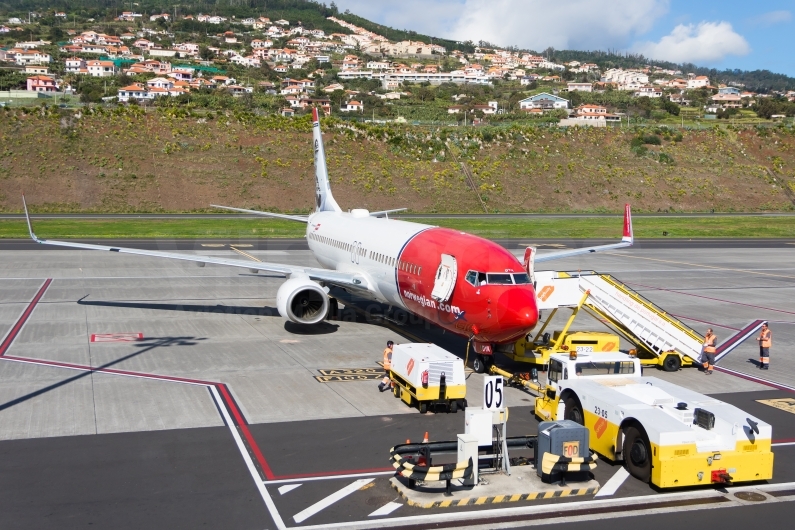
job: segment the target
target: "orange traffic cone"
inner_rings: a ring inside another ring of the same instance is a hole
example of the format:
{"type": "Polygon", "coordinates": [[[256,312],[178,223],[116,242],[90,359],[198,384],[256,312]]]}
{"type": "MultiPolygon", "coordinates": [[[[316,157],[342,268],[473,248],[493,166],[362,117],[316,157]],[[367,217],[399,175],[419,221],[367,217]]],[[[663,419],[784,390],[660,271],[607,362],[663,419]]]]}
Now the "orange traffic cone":
{"type": "Polygon", "coordinates": [[[424,438],[422,443],[428,443],[429,441],[429,435],[427,431],[426,431],[424,435],[424,438]]]}
{"type": "Polygon", "coordinates": [[[407,438],[406,443],[406,444],[410,444],[411,443],[409,438],[408,440],[407,438]]]}

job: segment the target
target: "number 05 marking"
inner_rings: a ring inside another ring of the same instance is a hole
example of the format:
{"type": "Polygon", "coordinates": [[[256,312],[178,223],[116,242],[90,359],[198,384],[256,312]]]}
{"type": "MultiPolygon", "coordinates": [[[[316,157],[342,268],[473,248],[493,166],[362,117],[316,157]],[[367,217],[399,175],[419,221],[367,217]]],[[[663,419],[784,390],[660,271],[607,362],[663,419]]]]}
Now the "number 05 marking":
{"type": "Polygon", "coordinates": [[[504,407],[504,381],[502,376],[487,376],[484,380],[484,408],[491,410],[502,410],[504,407]]]}

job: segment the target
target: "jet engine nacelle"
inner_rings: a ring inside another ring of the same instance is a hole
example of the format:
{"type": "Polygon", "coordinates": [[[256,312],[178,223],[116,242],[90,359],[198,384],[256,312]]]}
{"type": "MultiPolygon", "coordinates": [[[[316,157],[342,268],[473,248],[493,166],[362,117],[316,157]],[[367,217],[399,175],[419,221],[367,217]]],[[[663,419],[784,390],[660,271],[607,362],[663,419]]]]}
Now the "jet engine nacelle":
{"type": "Polygon", "coordinates": [[[329,299],[325,291],[320,285],[306,277],[294,277],[283,283],[277,291],[277,308],[280,315],[293,322],[301,324],[315,324],[322,321],[326,318],[329,308],[329,299]]]}

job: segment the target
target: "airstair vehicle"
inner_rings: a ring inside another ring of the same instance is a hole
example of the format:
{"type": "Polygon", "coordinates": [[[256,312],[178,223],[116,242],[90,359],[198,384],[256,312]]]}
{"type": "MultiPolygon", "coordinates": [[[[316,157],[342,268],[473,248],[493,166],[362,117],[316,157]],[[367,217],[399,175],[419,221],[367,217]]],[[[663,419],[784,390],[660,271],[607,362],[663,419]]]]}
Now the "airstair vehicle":
{"type": "MultiPolygon", "coordinates": [[[[550,354],[556,353],[568,328],[579,310],[583,309],[616,333],[625,337],[637,348],[637,354],[643,364],[660,366],[666,371],[676,371],[681,367],[699,363],[704,337],[612,277],[592,271],[582,272],[567,272],[544,271],[535,273],[538,307],[539,311],[550,311],[545,323],[535,337],[521,340],[514,345],[512,352],[503,352],[516,361],[546,365],[550,354]],[[554,347],[550,347],[550,334],[544,333],[553,316],[560,308],[571,308],[573,312],[563,332],[556,334],[554,347]]],[[[716,360],[724,357],[756,332],[761,326],[763,321],[757,320],[750,323],[716,348],[716,360]]]]}

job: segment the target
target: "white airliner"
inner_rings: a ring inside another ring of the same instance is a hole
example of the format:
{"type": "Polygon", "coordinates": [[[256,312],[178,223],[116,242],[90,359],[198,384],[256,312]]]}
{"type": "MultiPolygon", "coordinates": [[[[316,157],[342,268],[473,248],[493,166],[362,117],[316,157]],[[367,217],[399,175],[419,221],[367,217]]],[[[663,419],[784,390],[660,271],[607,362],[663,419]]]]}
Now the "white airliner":
{"type": "Polygon", "coordinates": [[[324,321],[337,302],[329,296],[330,287],[341,288],[355,295],[405,309],[442,327],[472,340],[479,354],[491,354],[494,345],[512,342],[528,333],[539,321],[533,279],[533,263],[600,251],[628,247],[634,243],[629,205],[625,208],[623,240],[619,243],[553,252],[536,257],[533,247],[526,249],[524,264],[503,247],[491,241],[455,230],[387,218],[398,209],[372,213],[364,209],[342,210],[331,194],[317,109],[313,109],[314,158],[316,173],[316,211],[308,216],[288,215],[217,206],[230,210],[306,223],[306,240],[321,267],[306,267],[214,257],[41,239],[34,234],[24,198],[23,202],[31,238],[37,243],[82,249],[97,250],[206,263],[279,273],[288,278],[277,291],[277,308],[282,317],[297,323],[309,325],[324,321]]]}

